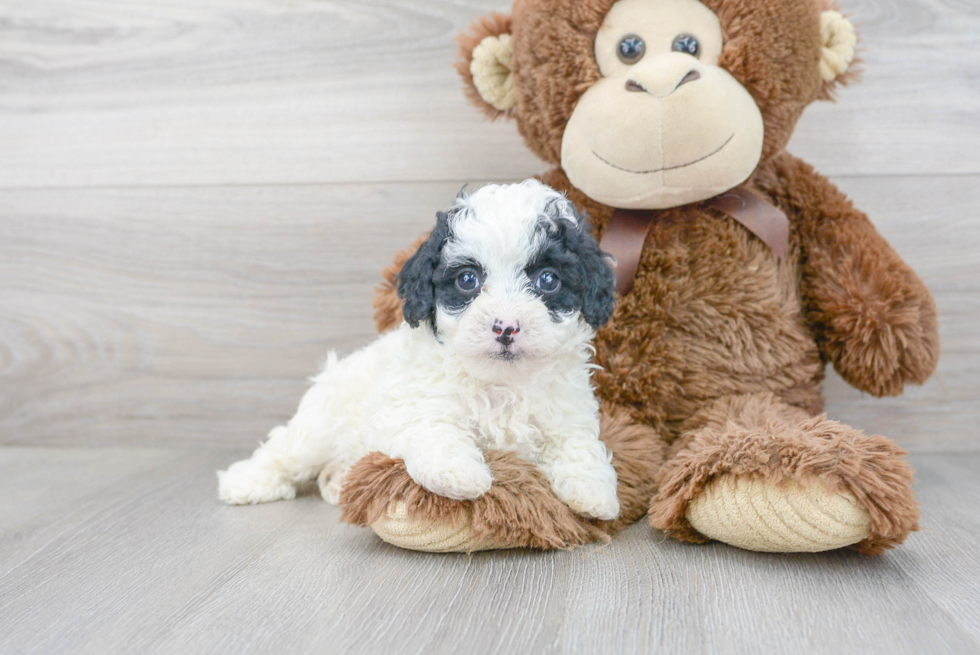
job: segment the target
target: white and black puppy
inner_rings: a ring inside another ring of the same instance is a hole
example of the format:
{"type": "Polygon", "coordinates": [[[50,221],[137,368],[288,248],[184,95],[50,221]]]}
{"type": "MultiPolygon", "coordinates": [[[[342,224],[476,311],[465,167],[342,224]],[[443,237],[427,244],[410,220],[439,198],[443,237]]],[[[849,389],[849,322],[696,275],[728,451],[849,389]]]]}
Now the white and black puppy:
{"type": "Polygon", "coordinates": [[[297,483],[318,477],[324,498],[336,504],[346,470],[371,450],[404,460],[410,477],[431,492],[454,499],[474,499],[491,488],[492,475],[483,458],[485,449],[509,450],[540,468],[559,498],[580,513],[605,520],[618,516],[617,480],[610,456],[599,438],[599,407],[591,385],[591,338],[613,312],[615,279],[587,225],[565,197],[534,179],[518,184],[485,186],[469,196],[461,195],[448,213],[441,213],[429,238],[405,265],[398,281],[405,323],[342,360],[332,354],[288,424],[273,429],[267,441],[249,458],[218,474],[220,499],[233,504],[257,503],[295,497],[297,483]]]}

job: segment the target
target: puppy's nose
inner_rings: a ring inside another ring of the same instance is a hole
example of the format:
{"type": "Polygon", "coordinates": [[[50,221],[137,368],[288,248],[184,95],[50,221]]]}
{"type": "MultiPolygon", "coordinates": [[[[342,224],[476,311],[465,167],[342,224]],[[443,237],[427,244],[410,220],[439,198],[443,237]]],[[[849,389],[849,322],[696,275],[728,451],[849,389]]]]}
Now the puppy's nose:
{"type": "Polygon", "coordinates": [[[520,332],[520,327],[518,321],[508,321],[495,319],[492,329],[493,333],[497,335],[496,340],[505,346],[509,346],[514,340],[514,336],[520,332]]]}

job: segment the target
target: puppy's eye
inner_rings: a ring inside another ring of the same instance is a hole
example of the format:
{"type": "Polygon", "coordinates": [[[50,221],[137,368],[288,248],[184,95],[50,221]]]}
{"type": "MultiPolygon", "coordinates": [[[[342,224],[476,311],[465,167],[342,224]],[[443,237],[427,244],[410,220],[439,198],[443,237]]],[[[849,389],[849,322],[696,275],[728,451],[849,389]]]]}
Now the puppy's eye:
{"type": "Polygon", "coordinates": [[[455,284],[458,290],[466,294],[472,294],[479,290],[481,286],[481,281],[479,275],[470,268],[459,273],[456,278],[455,284]]]}
{"type": "Polygon", "coordinates": [[[539,274],[535,283],[536,288],[543,293],[549,294],[558,291],[561,285],[561,281],[556,272],[549,269],[546,269],[539,274]]]}
{"type": "Polygon", "coordinates": [[[700,51],[699,42],[695,36],[688,34],[682,34],[675,37],[675,38],[672,44],[672,50],[678,52],[696,57],[699,55],[700,51]]]}
{"type": "Polygon", "coordinates": [[[645,54],[645,43],[642,38],[635,34],[631,34],[624,37],[619,43],[617,49],[617,53],[619,60],[628,65],[636,64],[645,54]]]}

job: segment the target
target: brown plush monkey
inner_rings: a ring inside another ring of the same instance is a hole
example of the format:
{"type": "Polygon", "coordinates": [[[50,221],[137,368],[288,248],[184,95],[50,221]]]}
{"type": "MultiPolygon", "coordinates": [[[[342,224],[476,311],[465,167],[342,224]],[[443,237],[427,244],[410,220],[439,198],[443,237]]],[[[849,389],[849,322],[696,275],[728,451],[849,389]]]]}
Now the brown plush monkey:
{"type": "MultiPolygon", "coordinates": [[[[757,551],[817,551],[849,546],[870,554],[895,546],[917,527],[918,511],[911,488],[912,472],[896,445],[822,416],[821,380],[828,361],[853,386],[878,396],[899,394],[906,383],[922,383],[935,369],[939,351],[935,303],[925,286],[843,194],[805,163],[784,152],[796,121],[810,102],[831,97],[836,84],[850,80],[856,39],[849,21],[816,0],[518,0],[511,15],[485,17],[460,38],[467,95],[490,116],[512,116],[530,149],[557,168],[541,177],[590,213],[602,245],[617,257],[621,296],[615,317],[597,336],[597,392],[605,403],[603,433],[620,477],[621,519],[611,523],[589,521],[560,504],[531,466],[504,452],[488,458],[495,475],[494,488],[478,501],[459,502],[433,496],[413,483],[400,463],[377,455],[365,457],[349,475],[344,494],[347,521],[370,526],[391,543],[424,550],[468,550],[522,546],[559,549],[605,537],[648,512],[653,526],[683,541],[718,540],[757,551]]],[[[385,273],[386,283],[376,300],[379,329],[401,321],[391,284],[410,248],[385,273]]]]}

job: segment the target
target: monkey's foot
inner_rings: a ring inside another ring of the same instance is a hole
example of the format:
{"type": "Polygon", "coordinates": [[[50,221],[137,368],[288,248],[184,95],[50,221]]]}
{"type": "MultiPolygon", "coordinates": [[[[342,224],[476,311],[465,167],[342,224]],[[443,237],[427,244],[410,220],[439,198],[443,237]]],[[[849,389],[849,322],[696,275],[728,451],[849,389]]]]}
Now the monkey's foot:
{"type": "Polygon", "coordinates": [[[652,526],[679,540],[699,542],[715,539],[741,548],[770,552],[814,552],[849,547],[866,554],[878,554],[901,543],[911,531],[916,530],[919,513],[911,485],[913,473],[900,448],[882,436],[868,436],[847,425],[819,416],[811,417],[768,396],[724,398],[730,416],[724,415],[725,406],[710,408],[716,420],[683,436],[662,470],[648,516],[652,526]]]}
{"type": "Polygon", "coordinates": [[[426,552],[471,552],[503,548],[507,547],[485,537],[481,538],[473,532],[471,514],[467,511],[456,518],[459,522],[455,526],[452,522],[429,519],[418,519],[410,515],[404,502],[395,502],[388,506],[384,514],[370,525],[371,529],[385,542],[404,549],[426,552]]]}
{"type": "Polygon", "coordinates": [[[763,477],[724,475],[711,481],[688,505],[685,516],[695,530],[707,537],[744,549],[766,552],[819,552],[854,545],[871,535],[871,517],[850,492],[830,492],[825,484],[816,479],[809,486],[802,486],[794,480],[786,480],[780,484],[767,483],[763,477]]]}
{"type": "Polygon", "coordinates": [[[344,510],[342,521],[371,528],[385,541],[402,548],[431,552],[467,552],[492,549],[531,548],[546,550],[571,548],[598,541],[608,541],[614,533],[642,517],[647,509],[657,471],[663,462],[665,445],[652,428],[634,423],[626,410],[605,405],[601,411],[601,437],[612,454],[612,463],[617,473],[620,514],[616,520],[604,521],[576,513],[556,496],[539,469],[511,452],[487,451],[484,456],[492,474],[492,486],[485,494],[473,500],[455,500],[434,494],[417,484],[408,474],[404,463],[377,452],[369,453],[354,465],[345,477],[340,500],[344,510]]]}
{"type": "Polygon", "coordinates": [[[562,549],[608,539],[617,526],[594,521],[575,513],[554,496],[547,482],[534,466],[519,459],[514,453],[489,451],[485,455],[493,474],[493,485],[487,493],[475,500],[456,500],[437,495],[420,486],[408,475],[403,461],[390,458],[380,453],[370,453],[357,463],[347,475],[341,495],[344,513],[341,519],[349,523],[372,528],[384,541],[406,549],[430,552],[470,552],[480,550],[517,548],[562,549]]]}

